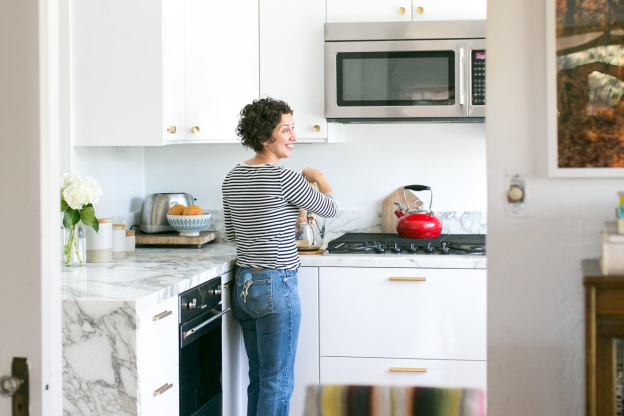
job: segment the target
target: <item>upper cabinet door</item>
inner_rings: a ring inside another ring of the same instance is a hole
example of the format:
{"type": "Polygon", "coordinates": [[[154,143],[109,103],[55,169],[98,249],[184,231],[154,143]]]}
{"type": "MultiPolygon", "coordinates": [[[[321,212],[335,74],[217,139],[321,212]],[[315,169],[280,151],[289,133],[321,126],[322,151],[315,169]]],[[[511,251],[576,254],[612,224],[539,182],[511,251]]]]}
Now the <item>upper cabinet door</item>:
{"type": "Polygon", "coordinates": [[[139,146],[162,145],[166,134],[165,125],[177,126],[184,123],[183,114],[183,101],[177,103],[183,96],[183,81],[173,75],[183,72],[184,61],[174,55],[164,64],[164,53],[171,49],[168,45],[170,39],[181,38],[183,26],[183,4],[173,0],[92,0],[70,2],[70,109],[72,143],[79,146],[139,146]],[[165,116],[165,101],[168,108],[182,105],[181,110],[165,116]],[[165,83],[166,71],[172,76],[175,82],[165,83]],[[165,11],[172,12],[166,21],[163,17],[165,11]]]}
{"type": "Polygon", "coordinates": [[[240,110],[259,96],[258,6],[257,2],[241,1],[218,2],[202,0],[186,0],[186,127],[185,136],[187,142],[238,142],[235,132],[240,110]]]}
{"type": "Polygon", "coordinates": [[[412,17],[412,0],[392,0],[388,1],[376,0],[327,0],[327,23],[348,22],[374,22],[411,21],[412,17]]]}
{"type": "Polygon", "coordinates": [[[486,0],[475,0],[471,1],[459,0],[413,0],[413,21],[442,20],[471,20],[486,19],[486,0]]]}
{"type": "MultiPolygon", "coordinates": [[[[300,142],[322,142],[333,141],[324,114],[324,38],[325,2],[319,1],[297,2],[286,0],[260,2],[260,97],[267,96],[287,102],[294,112],[295,131],[300,142]]],[[[339,133],[334,135],[335,140],[341,140],[339,133]]]]}
{"type": "Polygon", "coordinates": [[[327,23],[348,22],[389,22],[439,20],[469,20],[486,18],[486,0],[390,0],[327,0],[327,23]]]}

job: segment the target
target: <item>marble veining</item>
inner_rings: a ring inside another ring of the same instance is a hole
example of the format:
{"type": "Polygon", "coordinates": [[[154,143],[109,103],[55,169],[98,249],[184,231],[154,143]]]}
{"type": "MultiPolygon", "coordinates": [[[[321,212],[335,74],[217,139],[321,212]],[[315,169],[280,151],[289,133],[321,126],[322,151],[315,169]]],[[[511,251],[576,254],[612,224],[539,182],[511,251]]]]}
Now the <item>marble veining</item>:
{"type": "MultiPolygon", "coordinates": [[[[329,241],[338,237],[345,233],[353,232],[360,233],[377,233],[381,232],[381,225],[382,215],[381,211],[371,210],[348,210],[346,211],[340,211],[337,217],[326,220],[326,230],[325,245],[329,241]]],[[[435,215],[441,219],[443,226],[442,233],[463,234],[487,234],[487,229],[486,221],[487,219],[486,213],[478,211],[436,211],[435,215]]],[[[223,212],[218,210],[211,211],[213,218],[213,228],[220,233],[219,242],[227,242],[224,231],[223,212]]]]}
{"type": "Polygon", "coordinates": [[[131,303],[118,301],[74,301],[66,300],[63,305],[63,343],[64,415],[137,415],[136,312],[131,303]]]}

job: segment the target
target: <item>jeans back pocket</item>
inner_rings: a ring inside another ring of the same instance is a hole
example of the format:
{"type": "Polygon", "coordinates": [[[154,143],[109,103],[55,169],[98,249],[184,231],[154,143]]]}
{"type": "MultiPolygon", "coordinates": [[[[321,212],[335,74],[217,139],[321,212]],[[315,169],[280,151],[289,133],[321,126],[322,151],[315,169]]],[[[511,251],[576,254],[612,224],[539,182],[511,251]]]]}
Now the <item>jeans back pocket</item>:
{"type": "Polygon", "coordinates": [[[273,312],[273,294],[272,280],[269,275],[262,279],[266,276],[254,276],[250,273],[246,273],[242,279],[237,279],[236,292],[237,301],[241,308],[251,316],[256,319],[273,312]]]}

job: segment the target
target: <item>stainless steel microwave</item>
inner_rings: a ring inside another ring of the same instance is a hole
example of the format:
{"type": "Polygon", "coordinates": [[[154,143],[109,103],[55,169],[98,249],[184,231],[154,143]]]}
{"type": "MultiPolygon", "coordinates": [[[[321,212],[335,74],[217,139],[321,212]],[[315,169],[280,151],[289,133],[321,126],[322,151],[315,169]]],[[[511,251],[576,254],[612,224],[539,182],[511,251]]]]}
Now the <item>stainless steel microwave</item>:
{"type": "Polygon", "coordinates": [[[425,121],[485,121],[485,21],[481,20],[465,21],[447,21],[372,23],[325,23],[325,116],[329,122],[376,122],[420,120],[425,121]]]}

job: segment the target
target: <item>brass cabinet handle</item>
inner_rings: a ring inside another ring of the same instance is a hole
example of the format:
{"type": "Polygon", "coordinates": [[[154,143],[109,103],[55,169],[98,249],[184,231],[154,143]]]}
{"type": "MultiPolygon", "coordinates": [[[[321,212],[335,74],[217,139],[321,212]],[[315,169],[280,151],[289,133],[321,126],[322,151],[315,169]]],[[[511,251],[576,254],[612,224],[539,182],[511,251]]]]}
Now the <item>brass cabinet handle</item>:
{"type": "Polygon", "coordinates": [[[424,12],[424,8],[422,7],[417,7],[416,9],[416,13],[419,14],[423,14],[424,12]]]}
{"type": "Polygon", "coordinates": [[[198,133],[200,130],[201,129],[197,126],[193,126],[191,129],[192,133],[198,133]]]}
{"type": "Polygon", "coordinates": [[[421,368],[403,367],[390,367],[389,371],[394,372],[417,372],[422,373],[427,372],[427,368],[421,368]]]}
{"type": "Polygon", "coordinates": [[[166,384],[157,389],[153,392],[153,396],[161,395],[162,394],[174,386],[170,383],[166,383],[166,384]]]}
{"type": "Polygon", "coordinates": [[[399,14],[405,14],[406,10],[404,7],[400,7],[398,10],[399,14]]]}
{"type": "Polygon", "coordinates": [[[392,281],[426,281],[426,277],[389,277],[389,280],[392,281]]]}
{"type": "Polygon", "coordinates": [[[153,317],[153,321],[161,320],[162,319],[172,314],[172,311],[164,311],[154,316],[153,317]]]}
{"type": "Polygon", "coordinates": [[[315,132],[319,132],[320,130],[320,126],[318,125],[314,125],[313,127],[313,131],[315,132]]]}
{"type": "Polygon", "coordinates": [[[175,134],[176,132],[176,126],[171,126],[167,128],[167,131],[170,133],[175,134]]]}

